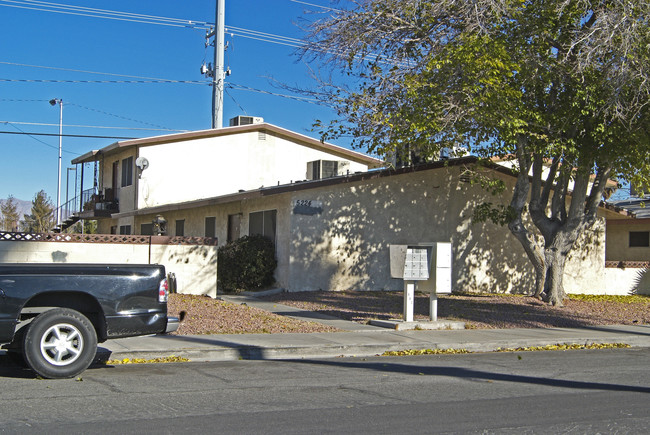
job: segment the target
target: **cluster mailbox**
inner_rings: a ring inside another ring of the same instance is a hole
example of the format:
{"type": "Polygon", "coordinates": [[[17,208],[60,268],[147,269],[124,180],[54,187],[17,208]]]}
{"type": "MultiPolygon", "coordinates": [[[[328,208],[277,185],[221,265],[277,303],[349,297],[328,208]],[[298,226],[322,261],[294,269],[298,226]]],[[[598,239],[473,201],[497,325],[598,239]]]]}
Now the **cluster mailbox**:
{"type": "Polygon", "coordinates": [[[436,243],[420,243],[416,245],[390,245],[390,264],[391,278],[404,279],[404,321],[413,321],[414,292],[416,287],[421,291],[430,293],[430,320],[437,320],[437,294],[451,293],[451,267],[452,259],[451,242],[438,242],[436,243]]]}
{"type": "Polygon", "coordinates": [[[417,281],[429,279],[431,263],[432,246],[390,245],[390,257],[391,277],[400,279],[417,281]]]}

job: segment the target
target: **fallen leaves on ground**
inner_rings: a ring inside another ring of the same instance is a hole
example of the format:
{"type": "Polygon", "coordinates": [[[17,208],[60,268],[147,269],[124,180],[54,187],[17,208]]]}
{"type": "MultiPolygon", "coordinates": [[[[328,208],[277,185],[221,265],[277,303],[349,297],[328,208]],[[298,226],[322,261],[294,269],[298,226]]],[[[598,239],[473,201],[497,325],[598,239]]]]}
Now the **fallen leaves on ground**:
{"type": "Polygon", "coordinates": [[[384,352],[381,356],[401,356],[424,355],[430,355],[453,354],[466,354],[471,352],[466,349],[459,349],[450,348],[446,349],[412,349],[397,351],[388,351],[384,352]]]}
{"type": "Polygon", "coordinates": [[[167,357],[158,357],[149,359],[141,358],[124,358],[120,360],[109,360],[104,363],[107,365],[116,365],[137,364],[160,363],[168,363],[187,362],[191,361],[187,358],[172,355],[167,357]]]}
{"type": "Polygon", "coordinates": [[[622,343],[602,343],[580,344],[560,344],[541,346],[522,347],[512,348],[498,348],[495,352],[510,352],[533,351],[554,351],[577,350],[594,350],[605,349],[628,348],[632,347],[628,344],[622,343]]]}
{"type": "MultiPolygon", "coordinates": [[[[493,352],[513,352],[536,351],[555,351],[578,350],[594,350],[607,349],[630,348],[630,344],[620,343],[595,343],[587,344],[561,343],[563,344],[510,348],[498,348],[493,352]]],[[[396,351],[386,351],[380,356],[402,356],[425,355],[460,354],[476,353],[465,349],[459,349],[449,348],[447,349],[411,349],[396,351]]]]}

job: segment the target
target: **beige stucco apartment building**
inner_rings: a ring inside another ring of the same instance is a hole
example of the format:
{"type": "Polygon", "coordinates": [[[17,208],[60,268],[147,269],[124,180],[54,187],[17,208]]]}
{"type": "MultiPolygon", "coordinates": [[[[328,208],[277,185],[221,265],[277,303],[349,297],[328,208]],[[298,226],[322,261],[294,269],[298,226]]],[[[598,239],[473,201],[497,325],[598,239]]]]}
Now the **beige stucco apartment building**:
{"type": "MultiPolygon", "coordinates": [[[[403,282],[390,277],[389,248],[390,244],[415,244],[425,242],[452,242],[452,290],[525,293],[533,289],[533,272],[521,246],[506,228],[490,223],[473,223],[472,218],[473,207],[483,202],[507,204],[510,196],[495,197],[470,181],[469,172],[484,171],[487,176],[501,178],[511,189],[516,179],[509,169],[496,165],[490,167],[478,166],[474,157],[445,160],[409,168],[386,169],[380,160],[267,124],[249,125],[120,142],[76,158],[73,163],[98,162],[100,166],[97,203],[79,215],[87,219],[98,219],[101,233],[150,234],[161,229],[155,222],[164,222],[162,230],[168,236],[217,237],[220,245],[241,236],[254,233],[265,234],[275,240],[278,265],[276,272],[277,285],[289,291],[324,290],[401,290],[403,282]]],[[[624,288],[608,276],[605,264],[609,250],[608,222],[614,219],[629,221],[632,217],[604,207],[599,212],[600,218],[591,234],[580,239],[569,260],[564,281],[566,290],[575,293],[628,293],[635,284],[633,280],[624,288]]]]}

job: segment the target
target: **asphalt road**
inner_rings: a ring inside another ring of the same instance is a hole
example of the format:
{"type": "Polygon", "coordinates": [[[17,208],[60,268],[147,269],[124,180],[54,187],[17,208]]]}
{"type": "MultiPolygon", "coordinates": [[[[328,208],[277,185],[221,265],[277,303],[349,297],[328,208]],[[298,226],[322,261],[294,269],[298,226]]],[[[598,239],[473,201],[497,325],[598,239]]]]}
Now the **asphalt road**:
{"type": "Polygon", "coordinates": [[[52,381],[37,379],[29,371],[11,367],[0,367],[0,431],[10,433],[275,433],[495,433],[504,434],[539,433],[650,433],[650,417],[648,402],[650,395],[650,349],[500,353],[407,357],[341,358],[322,360],[280,361],[249,361],[115,366],[89,369],[78,379],[52,381]]]}

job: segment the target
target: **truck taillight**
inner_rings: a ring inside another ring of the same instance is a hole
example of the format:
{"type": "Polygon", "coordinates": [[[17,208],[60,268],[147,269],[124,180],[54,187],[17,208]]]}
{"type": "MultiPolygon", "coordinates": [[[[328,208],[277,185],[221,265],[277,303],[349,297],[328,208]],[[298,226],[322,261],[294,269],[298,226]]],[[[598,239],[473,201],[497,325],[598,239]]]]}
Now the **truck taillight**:
{"type": "Polygon", "coordinates": [[[160,281],[159,288],[159,292],[158,299],[160,303],[166,303],[168,299],[168,290],[169,292],[168,282],[166,278],[165,278],[160,281]]]}

